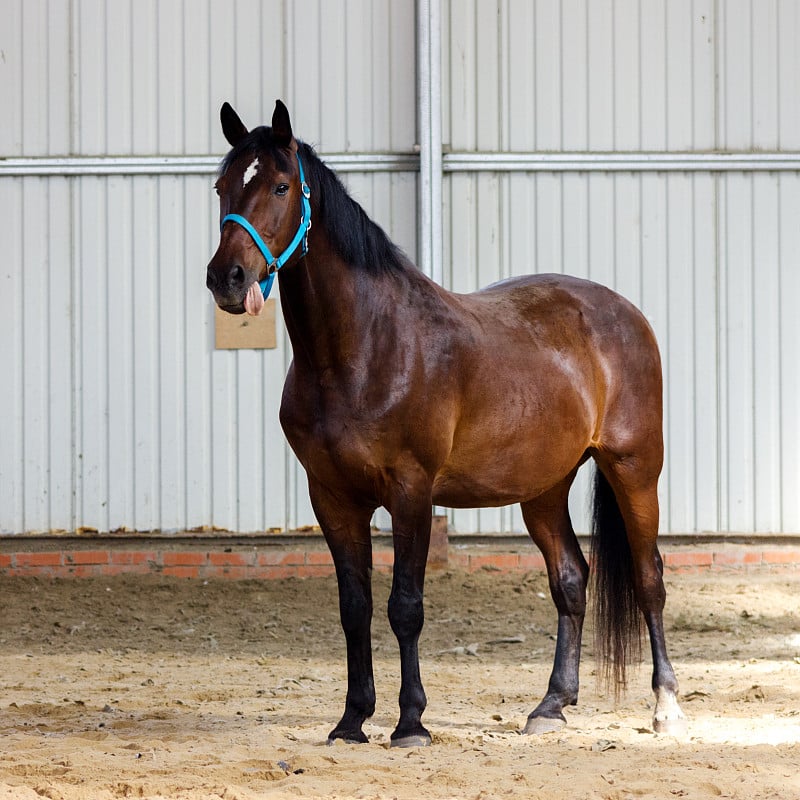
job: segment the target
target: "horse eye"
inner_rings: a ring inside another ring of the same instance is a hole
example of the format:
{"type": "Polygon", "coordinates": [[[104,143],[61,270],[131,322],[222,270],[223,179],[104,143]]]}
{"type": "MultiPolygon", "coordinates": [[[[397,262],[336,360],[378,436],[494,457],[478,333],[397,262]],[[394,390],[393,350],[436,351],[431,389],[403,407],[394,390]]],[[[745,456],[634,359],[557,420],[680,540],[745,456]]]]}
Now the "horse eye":
{"type": "Polygon", "coordinates": [[[289,188],[288,184],[282,183],[277,186],[275,190],[275,194],[279,196],[283,196],[287,194],[289,188]]]}

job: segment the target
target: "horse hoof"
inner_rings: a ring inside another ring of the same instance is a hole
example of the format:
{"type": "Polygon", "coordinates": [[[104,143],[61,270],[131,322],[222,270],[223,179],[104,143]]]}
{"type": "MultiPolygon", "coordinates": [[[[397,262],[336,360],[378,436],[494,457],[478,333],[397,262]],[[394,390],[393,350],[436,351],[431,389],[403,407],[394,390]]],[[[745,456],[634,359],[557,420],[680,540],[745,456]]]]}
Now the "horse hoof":
{"type": "Polygon", "coordinates": [[[656,733],[678,736],[684,736],[687,732],[687,720],[681,709],[674,691],[661,687],[655,690],[656,704],[653,716],[653,728],[656,733]]]}
{"type": "Polygon", "coordinates": [[[431,739],[430,735],[422,735],[416,734],[392,739],[390,745],[392,748],[399,747],[403,748],[418,747],[426,747],[431,745],[431,739]]]}
{"type": "Polygon", "coordinates": [[[558,731],[562,729],[566,726],[566,720],[558,718],[538,716],[536,717],[529,717],[525,726],[522,732],[525,735],[540,735],[558,731]]]}
{"type": "Polygon", "coordinates": [[[363,732],[359,731],[360,732],[340,733],[332,732],[328,737],[326,742],[329,747],[339,742],[347,744],[363,744],[368,743],[369,740],[363,732]]]}
{"type": "Polygon", "coordinates": [[[653,728],[656,733],[680,737],[687,735],[688,727],[686,717],[669,719],[653,719],[653,728]]]}

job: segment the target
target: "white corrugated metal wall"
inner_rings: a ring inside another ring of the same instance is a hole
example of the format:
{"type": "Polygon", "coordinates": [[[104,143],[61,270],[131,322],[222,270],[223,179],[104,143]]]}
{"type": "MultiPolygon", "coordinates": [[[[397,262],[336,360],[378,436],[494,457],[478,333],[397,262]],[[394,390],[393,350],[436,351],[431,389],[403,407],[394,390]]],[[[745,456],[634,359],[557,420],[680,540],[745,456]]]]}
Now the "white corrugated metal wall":
{"type": "MultiPolygon", "coordinates": [[[[443,111],[446,282],[464,292],[505,276],[533,271],[557,271],[586,276],[615,287],[643,308],[656,330],[664,356],[667,460],[661,486],[664,531],[800,531],[800,320],[793,310],[800,299],[800,55],[800,5],[792,0],[663,0],[462,2],[444,2],[442,48],[446,96],[443,111]],[[720,151],[740,153],[734,165],[720,151]]],[[[521,529],[520,513],[515,508],[454,513],[458,529],[521,529]]],[[[582,475],[573,494],[573,513],[584,529],[587,475],[582,475]]]]}
{"type": "MultiPolygon", "coordinates": [[[[275,96],[287,100],[297,132],[343,170],[354,194],[410,254],[422,248],[429,267],[432,215],[417,221],[415,5],[407,2],[207,0],[199,3],[83,0],[0,0],[0,99],[8,114],[0,133],[0,195],[6,259],[2,279],[2,367],[12,381],[0,397],[0,532],[20,532],[76,528],[158,530],[210,527],[247,531],[311,524],[304,479],[284,444],[277,420],[279,393],[289,354],[279,325],[279,349],[265,352],[214,352],[213,316],[202,273],[217,238],[210,175],[225,146],[218,131],[217,106],[229,98],[252,125],[269,119],[275,96]]],[[[589,276],[617,288],[643,307],[657,331],[665,359],[668,458],[662,485],[664,531],[800,531],[800,321],[800,173],[800,7],[792,0],[471,0],[418,3],[441,31],[441,150],[432,171],[443,197],[443,281],[456,290],[467,290],[511,274],[554,270],[589,276]]],[[[521,530],[516,509],[453,513],[460,531],[521,530]]],[[[585,529],[585,477],[576,488],[574,510],[578,526],[585,529]]],[[[423,162],[438,138],[422,134],[423,162]]]]}
{"type": "Polygon", "coordinates": [[[41,0],[0,0],[0,99],[6,114],[0,135],[0,182],[5,258],[2,274],[2,369],[10,379],[0,397],[0,532],[84,529],[174,530],[213,527],[240,532],[313,524],[304,477],[286,448],[276,413],[290,353],[280,325],[277,351],[214,351],[213,306],[205,285],[205,266],[216,246],[218,217],[212,184],[218,158],[228,149],[219,129],[218,106],[229,99],[251,126],[269,121],[276,97],[289,103],[298,133],[343,169],[352,192],[410,254],[417,250],[415,119],[415,16],[413,3],[365,0],[302,2],[139,0],[41,0]]]}

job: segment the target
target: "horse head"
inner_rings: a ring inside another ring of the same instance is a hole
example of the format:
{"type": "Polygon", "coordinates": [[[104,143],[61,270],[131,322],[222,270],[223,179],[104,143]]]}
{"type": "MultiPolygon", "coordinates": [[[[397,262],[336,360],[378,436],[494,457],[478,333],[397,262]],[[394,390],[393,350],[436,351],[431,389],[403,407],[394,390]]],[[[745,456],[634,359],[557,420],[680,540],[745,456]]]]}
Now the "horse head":
{"type": "Polygon", "coordinates": [[[232,148],[223,161],[215,187],[220,199],[220,243],[207,268],[207,284],[220,308],[228,312],[258,314],[262,309],[277,270],[289,261],[305,256],[311,212],[309,201],[310,193],[305,180],[297,142],[293,135],[288,111],[283,103],[277,100],[270,127],[259,127],[250,132],[228,102],[221,107],[222,130],[232,148]]]}

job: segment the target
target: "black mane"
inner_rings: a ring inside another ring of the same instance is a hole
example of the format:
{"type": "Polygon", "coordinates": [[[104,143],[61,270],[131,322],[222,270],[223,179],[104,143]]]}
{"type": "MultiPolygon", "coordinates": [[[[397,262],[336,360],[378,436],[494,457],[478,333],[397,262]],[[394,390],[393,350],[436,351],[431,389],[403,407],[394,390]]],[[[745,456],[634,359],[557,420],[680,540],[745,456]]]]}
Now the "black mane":
{"type": "MultiPolygon", "coordinates": [[[[374,273],[386,271],[404,271],[410,263],[399,247],[392,242],[380,226],[370,219],[364,210],[348,193],[336,174],[324,164],[310,145],[297,140],[306,180],[311,190],[313,207],[312,226],[324,227],[332,246],[340,257],[353,266],[374,273]]],[[[261,155],[274,160],[280,170],[288,170],[290,157],[286,150],[275,143],[270,126],[262,126],[254,129],[224,156],[218,175],[223,175],[235,160],[244,154],[261,155]]]]}

